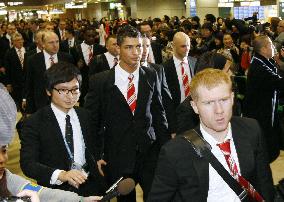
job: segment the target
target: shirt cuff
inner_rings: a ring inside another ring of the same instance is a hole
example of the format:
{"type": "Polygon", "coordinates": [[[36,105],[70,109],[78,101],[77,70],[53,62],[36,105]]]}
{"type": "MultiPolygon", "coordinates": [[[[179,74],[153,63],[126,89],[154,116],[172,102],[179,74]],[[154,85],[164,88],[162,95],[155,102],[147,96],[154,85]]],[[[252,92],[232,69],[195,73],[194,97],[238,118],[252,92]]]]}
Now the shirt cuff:
{"type": "Polygon", "coordinates": [[[53,173],[51,177],[50,184],[53,185],[59,185],[63,184],[63,182],[59,180],[58,179],[59,175],[63,170],[56,169],[53,173]]]}

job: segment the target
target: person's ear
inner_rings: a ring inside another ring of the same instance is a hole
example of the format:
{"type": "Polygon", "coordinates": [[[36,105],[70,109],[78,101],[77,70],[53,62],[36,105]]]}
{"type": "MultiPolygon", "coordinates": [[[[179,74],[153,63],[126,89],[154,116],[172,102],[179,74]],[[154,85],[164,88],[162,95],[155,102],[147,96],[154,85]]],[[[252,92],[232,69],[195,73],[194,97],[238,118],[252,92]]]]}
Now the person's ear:
{"type": "Polygon", "coordinates": [[[190,101],[190,103],[193,109],[196,114],[199,114],[199,112],[195,101],[191,100],[193,101],[190,101]]]}
{"type": "Polygon", "coordinates": [[[51,92],[46,89],[46,92],[49,97],[51,97],[51,92]]]}

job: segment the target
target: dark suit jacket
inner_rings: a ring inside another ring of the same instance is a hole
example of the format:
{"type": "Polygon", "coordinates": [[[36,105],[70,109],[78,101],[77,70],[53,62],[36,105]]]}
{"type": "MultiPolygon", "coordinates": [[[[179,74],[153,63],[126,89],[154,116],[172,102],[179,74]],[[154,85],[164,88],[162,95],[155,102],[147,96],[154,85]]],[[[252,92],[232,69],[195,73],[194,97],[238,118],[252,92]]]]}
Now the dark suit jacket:
{"type": "MultiPolygon", "coordinates": [[[[176,119],[174,118],[175,116],[175,107],[173,101],[167,82],[164,69],[162,65],[159,65],[151,63],[146,63],[149,65],[145,68],[150,68],[156,70],[160,83],[162,99],[162,102],[165,110],[166,116],[168,123],[168,129],[170,134],[175,133],[176,129],[176,119]]],[[[144,68],[146,67],[141,67],[144,68]]]]}
{"type": "Polygon", "coordinates": [[[60,51],[63,52],[69,53],[69,54],[73,56],[74,60],[76,60],[76,47],[81,43],[80,41],[75,39],[74,41],[74,45],[73,47],[69,47],[68,40],[64,40],[60,42],[60,51]]]}
{"type": "MultiPolygon", "coordinates": [[[[174,103],[175,107],[177,107],[180,103],[181,97],[181,93],[179,84],[178,77],[175,66],[173,58],[172,58],[164,63],[163,64],[167,81],[169,87],[174,103]]],[[[188,56],[188,60],[190,68],[191,68],[191,72],[194,73],[194,69],[196,61],[196,59],[190,56],[188,56]]]]}
{"type": "MultiPolygon", "coordinates": [[[[22,132],[21,141],[20,162],[21,168],[26,176],[36,180],[38,184],[48,187],[72,191],[77,193],[81,191],[71,187],[67,182],[60,185],[50,185],[50,180],[53,173],[56,169],[59,169],[69,171],[71,163],[69,157],[60,128],[54,113],[49,105],[39,110],[28,118],[25,123],[22,132]]],[[[95,141],[93,137],[92,128],[90,124],[90,115],[87,110],[80,108],[75,108],[80,124],[84,141],[86,147],[85,154],[86,160],[91,175],[91,179],[97,174],[96,163],[92,158],[91,153],[93,153],[93,145],[95,141]]],[[[91,189],[95,190],[98,188],[94,187],[91,189]]]]}
{"type": "MultiPolygon", "coordinates": [[[[191,201],[195,201],[206,202],[207,200],[209,185],[209,164],[204,158],[200,158],[189,143],[181,135],[166,144],[161,150],[160,155],[151,191],[149,195],[148,201],[163,202],[172,201],[170,202],[191,201]]],[[[266,151],[263,145],[263,141],[260,127],[254,119],[233,117],[231,121],[232,130],[232,134],[237,153],[242,176],[247,179],[264,198],[268,202],[273,202],[274,192],[273,182],[266,151]]]]}
{"type": "Polygon", "coordinates": [[[101,55],[96,55],[94,59],[90,62],[89,67],[90,68],[89,71],[89,77],[91,77],[91,76],[100,72],[107,71],[105,70],[109,70],[112,68],[109,65],[109,64],[105,55],[106,54],[99,54],[101,55]]]}
{"type": "Polygon", "coordinates": [[[269,153],[270,159],[271,161],[276,159],[279,154],[279,140],[280,133],[279,120],[277,111],[279,90],[284,90],[284,78],[280,77],[278,73],[275,65],[272,64],[276,61],[271,60],[269,61],[262,56],[256,53],[254,58],[250,66],[247,77],[247,88],[245,98],[244,111],[244,115],[248,117],[256,119],[259,123],[264,132],[264,135],[269,153]],[[272,127],[272,117],[274,117],[274,122],[272,127]],[[264,63],[260,62],[259,59],[263,61],[264,63]],[[273,107],[275,108],[273,113],[273,107]],[[275,94],[275,100],[274,97],[274,92],[275,94]]]}
{"type": "MultiPolygon", "coordinates": [[[[15,48],[13,47],[6,52],[5,57],[5,66],[9,84],[12,84],[13,87],[17,87],[21,89],[25,88],[24,87],[25,75],[25,71],[22,67],[17,53],[15,48]]],[[[22,92],[18,92],[21,93],[22,95],[22,92]]]]}
{"type": "Polygon", "coordinates": [[[7,40],[6,35],[2,35],[4,36],[0,38],[0,67],[4,66],[5,62],[4,63],[4,59],[6,52],[6,51],[10,49],[10,43],[8,39],[7,40]]]}
{"type": "Polygon", "coordinates": [[[144,69],[140,68],[139,73],[139,82],[137,104],[134,116],[131,112],[129,107],[124,97],[116,85],[114,85],[115,81],[115,67],[110,70],[95,75],[90,82],[90,90],[86,97],[85,107],[89,109],[92,115],[92,122],[96,129],[96,139],[98,144],[96,146],[97,151],[96,155],[97,159],[103,158],[108,162],[107,169],[113,180],[117,180],[120,176],[133,173],[137,156],[137,153],[146,154],[156,137],[155,145],[159,146],[165,143],[170,137],[167,131],[167,124],[160,94],[160,89],[156,71],[149,69],[144,69]],[[104,152],[104,158],[102,155],[104,152]]]}
{"type": "Polygon", "coordinates": [[[163,48],[160,42],[155,40],[156,41],[152,41],[151,44],[151,46],[153,53],[156,65],[157,64],[161,64],[162,62],[162,48],[163,48]]]}
{"type": "MultiPolygon", "coordinates": [[[[46,68],[43,51],[41,52],[28,57],[27,66],[27,71],[25,87],[25,96],[27,100],[27,110],[26,108],[27,113],[32,113],[44,106],[48,105],[49,104],[49,100],[45,90],[45,86],[44,75],[46,68]]],[[[69,54],[60,52],[59,51],[57,55],[58,57],[58,61],[63,61],[71,63],[74,63],[72,58],[69,54]]]]}

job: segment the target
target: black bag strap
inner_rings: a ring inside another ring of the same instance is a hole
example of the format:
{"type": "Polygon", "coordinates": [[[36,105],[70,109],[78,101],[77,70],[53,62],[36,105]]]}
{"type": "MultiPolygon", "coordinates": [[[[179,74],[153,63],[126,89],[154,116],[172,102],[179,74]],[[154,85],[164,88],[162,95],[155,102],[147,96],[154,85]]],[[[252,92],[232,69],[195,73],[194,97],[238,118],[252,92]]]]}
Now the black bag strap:
{"type": "Polygon", "coordinates": [[[236,179],[233,178],[230,174],[223,166],[219,161],[212,153],[210,144],[202,137],[198,134],[196,130],[192,129],[194,130],[190,130],[186,131],[182,134],[185,139],[190,143],[195,151],[198,155],[200,157],[204,157],[212,166],[224,180],[229,186],[237,195],[241,201],[250,201],[248,197],[247,191],[243,188],[241,186],[236,179]]]}

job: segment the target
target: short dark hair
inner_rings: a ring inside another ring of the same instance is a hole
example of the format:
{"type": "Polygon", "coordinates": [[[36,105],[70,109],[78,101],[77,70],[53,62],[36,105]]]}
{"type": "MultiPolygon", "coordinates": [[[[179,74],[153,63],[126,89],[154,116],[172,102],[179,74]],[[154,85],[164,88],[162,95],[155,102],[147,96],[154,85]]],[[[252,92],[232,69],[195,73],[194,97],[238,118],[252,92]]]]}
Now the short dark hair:
{"type": "Polygon", "coordinates": [[[206,14],[205,16],[206,20],[211,22],[212,24],[216,22],[216,17],[212,14],[206,14]]]}
{"type": "Polygon", "coordinates": [[[47,70],[46,71],[44,75],[45,81],[45,86],[47,91],[51,92],[55,85],[62,83],[69,82],[73,80],[75,78],[79,82],[79,86],[81,86],[82,81],[82,77],[78,68],[74,65],[70,63],[64,62],[58,62],[53,65],[47,70]]]}
{"type": "Polygon", "coordinates": [[[204,23],[201,28],[202,29],[207,29],[212,32],[213,31],[213,27],[212,23],[206,22],[208,23],[204,23]]]}
{"type": "Polygon", "coordinates": [[[142,37],[140,32],[134,27],[130,25],[125,25],[121,27],[120,27],[117,33],[117,44],[120,46],[123,42],[126,37],[135,38],[140,38],[142,37]]]}
{"type": "Polygon", "coordinates": [[[66,31],[73,36],[75,36],[75,30],[72,28],[66,28],[65,31],[66,31]]]}

